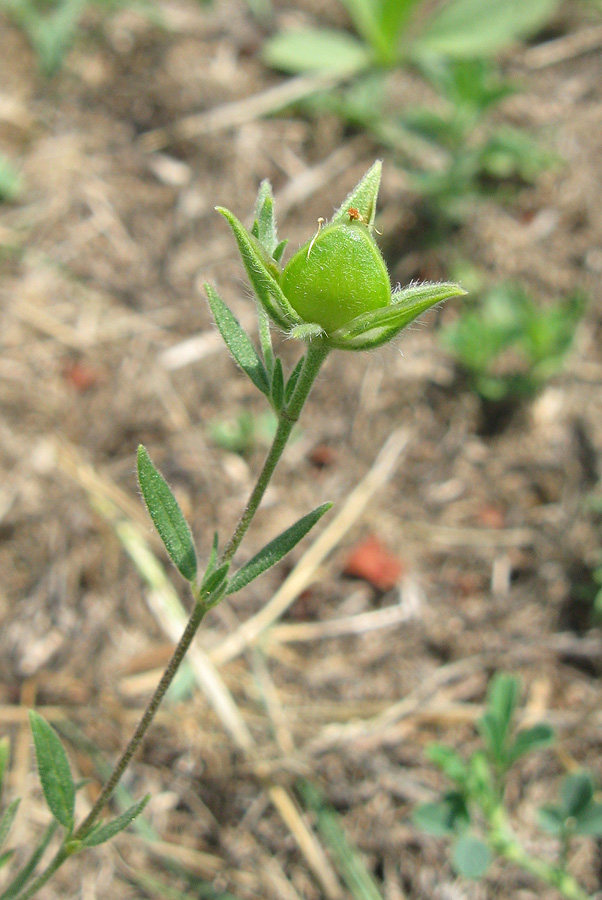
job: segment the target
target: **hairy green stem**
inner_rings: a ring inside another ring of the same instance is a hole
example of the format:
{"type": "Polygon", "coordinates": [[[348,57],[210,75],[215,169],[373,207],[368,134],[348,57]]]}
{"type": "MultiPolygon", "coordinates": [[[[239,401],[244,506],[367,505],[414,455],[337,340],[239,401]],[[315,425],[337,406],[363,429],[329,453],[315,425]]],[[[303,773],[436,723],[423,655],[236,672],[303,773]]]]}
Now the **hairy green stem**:
{"type": "MultiPolygon", "coordinates": [[[[105,784],[93,807],[81,824],[65,841],[46,868],[30,886],[19,893],[15,900],[29,900],[51,877],[69,856],[79,849],[78,845],[90,831],[112,795],[136,750],[144,737],[199,627],[208,607],[201,598],[197,600],[184,632],[135,731],[105,784]]],[[[220,564],[230,561],[238,548],[258,508],[296,422],[306,401],[314,381],[329,351],[328,347],[320,341],[309,344],[301,372],[292,396],[280,413],[278,428],[262,470],[239,522],[221,557],[220,564]]]]}
{"type": "Polygon", "coordinates": [[[330,350],[323,342],[315,341],[309,344],[302,369],[290,402],[280,412],[277,430],[270,450],[252,493],[233,534],[219,559],[221,564],[231,561],[243,538],[259,506],[276,467],[321,366],[330,350]]]}

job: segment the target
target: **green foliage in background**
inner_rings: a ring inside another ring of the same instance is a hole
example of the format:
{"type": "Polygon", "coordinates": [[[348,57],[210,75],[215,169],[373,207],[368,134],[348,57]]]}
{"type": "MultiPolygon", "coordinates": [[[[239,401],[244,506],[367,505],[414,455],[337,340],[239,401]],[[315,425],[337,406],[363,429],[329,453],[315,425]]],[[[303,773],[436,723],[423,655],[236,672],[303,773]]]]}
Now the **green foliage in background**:
{"type": "Polygon", "coordinates": [[[10,202],[17,199],[23,187],[23,182],[20,174],[15,166],[8,157],[0,152],[0,202],[10,202]]]}
{"type": "Polygon", "coordinates": [[[441,340],[467,375],[474,391],[486,401],[500,401],[532,396],[555,374],[559,371],[572,344],[576,329],[585,308],[585,295],[578,291],[553,303],[538,305],[519,284],[505,283],[492,288],[477,303],[462,310],[456,320],[441,331],[441,340]]]}
{"type": "Polygon", "coordinates": [[[509,770],[525,755],[550,746],[555,739],[550,725],[540,723],[521,729],[517,726],[516,717],[520,695],[520,683],[516,677],[498,673],[490,682],[486,710],[476,724],[483,745],[467,759],[449,745],[435,744],[428,749],[428,756],[454,786],[437,801],[422,805],[415,810],[413,818],[416,825],[434,836],[448,838],[452,843],[452,864],[457,873],[468,878],[478,879],[484,876],[493,858],[500,857],[515,864],[556,889],[569,900],[587,900],[588,896],[567,870],[571,841],[575,835],[602,837],[602,804],[594,799],[594,785],[589,773],[579,772],[568,774],[561,784],[559,801],[539,809],[539,824],[549,833],[559,838],[558,858],[555,865],[529,855],[519,843],[512,829],[505,796],[509,770]]]}
{"type": "Polygon", "coordinates": [[[435,6],[416,0],[344,0],[357,34],[325,28],[292,29],[276,34],[264,47],[264,59],[274,67],[290,73],[329,72],[340,77],[341,87],[310,97],[304,105],[315,112],[330,111],[357,127],[370,131],[381,144],[391,149],[397,161],[410,172],[413,188],[424,197],[431,210],[452,224],[465,217],[467,202],[498,181],[532,182],[540,171],[558,161],[554,154],[540,148],[519,129],[483,127],[491,110],[515,89],[500,78],[492,57],[513,42],[533,34],[549,19],[557,5],[556,0],[538,0],[528,3],[517,0],[451,0],[435,6]],[[409,65],[422,74],[440,96],[436,104],[399,110],[389,100],[390,69],[409,65]]]}

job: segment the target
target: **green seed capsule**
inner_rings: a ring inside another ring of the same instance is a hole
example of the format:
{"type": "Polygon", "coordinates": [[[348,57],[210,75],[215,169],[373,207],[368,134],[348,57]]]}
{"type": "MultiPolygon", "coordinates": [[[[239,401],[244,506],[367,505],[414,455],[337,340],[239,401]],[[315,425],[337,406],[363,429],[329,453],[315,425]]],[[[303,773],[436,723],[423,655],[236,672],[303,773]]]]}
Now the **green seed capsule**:
{"type": "Polygon", "coordinates": [[[283,272],[281,287],[290,304],[305,321],[319,324],[327,333],[331,333],[364,313],[387,306],[391,303],[391,284],[384,261],[367,225],[336,223],[322,229],[290,259],[283,272]]]}

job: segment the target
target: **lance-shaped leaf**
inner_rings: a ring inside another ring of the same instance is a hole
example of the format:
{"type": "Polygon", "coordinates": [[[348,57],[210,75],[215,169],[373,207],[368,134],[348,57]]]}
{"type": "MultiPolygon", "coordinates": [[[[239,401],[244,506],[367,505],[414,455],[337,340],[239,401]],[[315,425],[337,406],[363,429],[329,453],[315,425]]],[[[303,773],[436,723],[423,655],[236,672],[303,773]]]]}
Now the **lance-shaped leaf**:
{"type": "Polygon", "coordinates": [[[271,392],[271,400],[274,410],[278,413],[282,408],[284,396],[284,378],[282,364],[280,358],[276,358],[275,364],[272,377],[271,392]]]}
{"type": "Polygon", "coordinates": [[[303,367],[305,360],[305,356],[302,356],[298,361],[289,378],[286,384],[284,398],[285,402],[288,403],[292,397],[303,367]]]}
{"type": "Polygon", "coordinates": [[[338,222],[349,223],[348,209],[352,208],[357,209],[362,217],[363,221],[371,226],[374,222],[376,207],[382,172],[382,163],[379,159],[372,166],[354,189],[350,193],[331,219],[331,224],[338,222]]]}
{"type": "Polygon", "coordinates": [[[197,577],[197,563],[194,545],[189,527],[177,502],[165,480],[155,467],[143,445],[138,446],[137,460],[138,478],[143,497],[152,520],[174,565],[187,581],[192,582],[197,577]]]}
{"type": "Polygon", "coordinates": [[[33,737],[38,771],[46,803],[55,819],[68,830],[72,829],[75,799],[75,787],[66,753],[58,736],[52,727],[36,711],[29,711],[29,719],[33,737]]]}
{"type": "Polygon", "coordinates": [[[82,845],[85,847],[90,847],[97,846],[109,840],[129,826],[141,813],[151,798],[149,793],[140,801],[130,807],[117,817],[110,821],[96,826],[88,835],[83,838],[82,845]]]}
{"type": "Polygon", "coordinates": [[[279,271],[276,263],[266,258],[266,254],[261,245],[244,227],[236,217],[227,209],[220,207],[216,207],[217,211],[225,217],[231,228],[236,239],[245,269],[257,297],[272,319],[282,330],[288,330],[292,325],[301,324],[302,320],[293,309],[283,293],[278,282],[279,271]]]}
{"type": "Polygon", "coordinates": [[[229,582],[227,592],[228,596],[244,587],[282,559],[311,529],[331,507],[333,503],[325,503],[303,517],[268,544],[247,563],[238,570],[229,582]]]}
{"type": "Polygon", "coordinates": [[[268,376],[266,371],[251,340],[229,308],[221,299],[213,287],[209,283],[204,284],[209,304],[217,326],[234,359],[260,391],[268,397],[270,392],[268,376]]]}
{"type": "Polygon", "coordinates": [[[328,345],[341,349],[359,350],[375,348],[387,342],[417,317],[435,304],[452,297],[467,294],[464,290],[454,283],[412,285],[392,294],[392,305],[360,315],[347,324],[328,335],[328,345]]]}

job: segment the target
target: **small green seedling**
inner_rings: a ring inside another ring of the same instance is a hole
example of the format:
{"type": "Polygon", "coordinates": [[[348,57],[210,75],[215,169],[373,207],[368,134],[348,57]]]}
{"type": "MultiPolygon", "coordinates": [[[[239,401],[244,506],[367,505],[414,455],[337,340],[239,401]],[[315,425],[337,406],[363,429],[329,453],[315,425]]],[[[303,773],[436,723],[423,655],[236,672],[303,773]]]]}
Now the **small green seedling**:
{"type": "Polygon", "coordinates": [[[515,722],[521,686],[517,678],[498,673],[492,680],[488,691],[486,711],[476,724],[483,745],[467,760],[451,746],[435,744],[428,749],[429,757],[452,783],[454,788],[444,794],[441,800],[418,807],[413,814],[414,823],[427,833],[452,840],[452,865],[459,875],[478,880],[485,875],[493,858],[500,857],[517,865],[557,890],[569,900],[588,900],[588,896],[567,870],[571,838],[576,835],[602,836],[602,805],[594,799],[594,787],[589,775],[582,773],[567,776],[561,786],[559,803],[542,807],[538,813],[541,826],[558,837],[560,842],[557,863],[553,864],[529,855],[518,841],[511,827],[505,796],[508,772],[525,755],[550,746],[554,740],[553,729],[544,722],[520,730],[515,722]]]}
{"type": "Polygon", "coordinates": [[[533,396],[554,375],[560,370],[572,344],[576,329],[585,308],[585,297],[580,291],[546,306],[536,304],[520,285],[506,283],[491,289],[478,304],[460,314],[456,321],[441,332],[441,340],[467,375],[473,389],[483,400],[496,402],[533,396]]]}
{"type": "Polygon", "coordinates": [[[4,154],[0,153],[0,202],[10,202],[15,200],[19,195],[23,187],[23,181],[19,172],[15,166],[4,154]]]}

